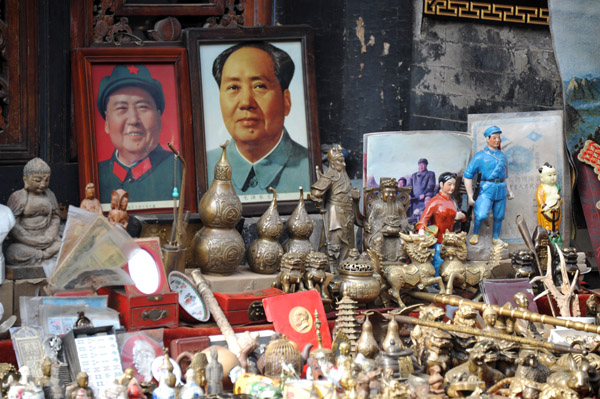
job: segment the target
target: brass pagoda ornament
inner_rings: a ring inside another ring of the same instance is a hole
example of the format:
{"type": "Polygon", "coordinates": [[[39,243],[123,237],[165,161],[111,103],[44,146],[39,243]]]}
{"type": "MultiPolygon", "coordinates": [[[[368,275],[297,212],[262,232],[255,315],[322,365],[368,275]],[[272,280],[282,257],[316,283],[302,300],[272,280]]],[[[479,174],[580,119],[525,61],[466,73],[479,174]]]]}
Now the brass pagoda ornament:
{"type": "Polygon", "coordinates": [[[231,180],[232,170],[227,158],[226,149],[228,142],[222,145],[222,156],[215,166],[213,182],[199,202],[199,216],[204,226],[196,233],[191,245],[193,250],[195,265],[205,274],[213,274],[228,275],[234,272],[242,261],[245,249],[243,239],[235,227],[241,218],[242,212],[242,204],[233,187],[231,180]]]}
{"type": "Polygon", "coordinates": [[[257,222],[256,227],[258,238],[251,243],[247,251],[247,261],[251,270],[256,273],[263,274],[272,274],[278,271],[280,267],[280,263],[284,252],[282,247],[278,240],[283,232],[283,223],[279,215],[277,208],[277,195],[275,189],[269,186],[269,190],[273,192],[273,198],[269,207],[257,222]]]}

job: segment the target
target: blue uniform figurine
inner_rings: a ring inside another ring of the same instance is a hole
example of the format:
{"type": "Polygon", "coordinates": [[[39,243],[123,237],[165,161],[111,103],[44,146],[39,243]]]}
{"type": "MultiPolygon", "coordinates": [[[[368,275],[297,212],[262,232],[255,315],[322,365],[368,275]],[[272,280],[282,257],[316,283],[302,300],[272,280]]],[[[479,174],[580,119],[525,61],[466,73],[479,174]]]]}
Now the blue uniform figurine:
{"type": "Polygon", "coordinates": [[[493,212],[493,237],[492,241],[493,245],[509,246],[499,238],[503,218],[504,220],[506,199],[514,199],[513,194],[508,183],[508,176],[507,159],[500,149],[502,131],[496,126],[491,126],[483,132],[487,142],[486,148],[476,153],[469,163],[464,173],[464,181],[469,205],[474,205],[474,224],[473,235],[470,240],[470,244],[474,245],[479,242],[479,231],[482,221],[486,219],[491,211],[493,212]],[[477,200],[472,199],[474,194],[472,180],[477,172],[481,172],[480,188],[477,200]]]}

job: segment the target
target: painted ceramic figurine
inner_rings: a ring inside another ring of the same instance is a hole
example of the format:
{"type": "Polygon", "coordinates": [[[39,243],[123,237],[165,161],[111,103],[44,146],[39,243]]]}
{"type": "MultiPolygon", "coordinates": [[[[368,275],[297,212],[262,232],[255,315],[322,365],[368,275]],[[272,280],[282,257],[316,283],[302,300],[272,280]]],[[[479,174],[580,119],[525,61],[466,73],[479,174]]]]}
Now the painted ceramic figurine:
{"type": "Polygon", "coordinates": [[[496,126],[491,126],[483,132],[488,145],[483,150],[476,153],[469,163],[464,173],[464,182],[468,197],[468,205],[474,205],[474,223],[473,234],[470,240],[470,244],[475,245],[479,242],[479,231],[482,223],[492,210],[493,216],[493,229],[492,244],[508,247],[499,237],[505,213],[506,200],[515,198],[509,186],[508,177],[507,158],[501,150],[501,129],[496,126]],[[476,173],[481,173],[481,178],[479,186],[479,192],[476,202],[474,198],[473,179],[476,173]]]}
{"type": "Polygon", "coordinates": [[[341,145],[335,145],[328,151],[329,169],[323,174],[317,170],[317,180],[311,187],[311,194],[310,198],[320,210],[326,214],[325,221],[326,243],[330,264],[330,271],[334,273],[340,261],[346,258],[348,251],[355,247],[354,230],[354,225],[362,225],[363,217],[358,209],[358,203],[360,195],[359,189],[353,188],[345,168],[346,166],[341,145]]]}
{"type": "Polygon", "coordinates": [[[80,204],[80,208],[84,209],[90,212],[102,214],[102,210],[101,205],[99,201],[95,196],[95,187],[94,183],[88,183],[85,188],[85,197],[80,204]]]}
{"type": "Polygon", "coordinates": [[[546,163],[538,169],[540,180],[536,195],[537,203],[537,218],[538,224],[545,228],[549,234],[552,242],[558,242],[562,243],[560,236],[561,210],[562,200],[560,192],[560,188],[557,183],[557,176],[556,169],[548,163],[546,163]]]}
{"type": "Polygon", "coordinates": [[[109,223],[110,222],[114,225],[119,225],[125,229],[127,228],[129,217],[127,213],[127,209],[129,198],[129,194],[122,189],[112,190],[111,197],[111,209],[108,214],[109,223]]]}
{"type": "Polygon", "coordinates": [[[50,168],[41,158],[34,158],[25,165],[23,172],[24,188],[11,194],[8,200],[8,206],[12,211],[15,217],[16,223],[10,232],[11,243],[6,252],[6,263],[13,266],[38,264],[53,257],[59,252],[61,242],[59,230],[60,226],[60,220],[58,204],[54,193],[48,188],[51,172],[50,168]]]}
{"type": "Polygon", "coordinates": [[[452,195],[456,187],[456,174],[451,172],[445,172],[440,175],[438,180],[440,187],[440,192],[430,200],[425,208],[419,221],[416,226],[420,234],[424,234],[428,230],[428,225],[433,224],[437,226],[437,242],[434,246],[435,252],[432,263],[436,271],[436,276],[443,261],[440,255],[441,245],[443,239],[443,235],[447,230],[452,232],[454,224],[456,220],[465,220],[467,216],[462,212],[457,212],[456,204],[452,198],[452,195]]]}
{"type": "Polygon", "coordinates": [[[406,213],[405,207],[398,197],[401,188],[398,188],[397,182],[395,178],[380,178],[379,193],[368,208],[365,225],[364,225],[366,236],[365,238],[367,247],[382,255],[384,261],[398,261],[404,258],[404,253],[401,240],[398,234],[401,232],[408,233],[408,219],[406,213]]]}

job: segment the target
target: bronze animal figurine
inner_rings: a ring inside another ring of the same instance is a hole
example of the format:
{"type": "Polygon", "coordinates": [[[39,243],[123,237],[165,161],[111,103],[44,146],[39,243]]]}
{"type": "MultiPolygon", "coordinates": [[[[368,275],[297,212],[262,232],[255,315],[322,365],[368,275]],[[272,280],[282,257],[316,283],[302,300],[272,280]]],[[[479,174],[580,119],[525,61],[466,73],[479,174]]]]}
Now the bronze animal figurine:
{"type": "Polygon", "coordinates": [[[396,301],[401,308],[406,307],[400,296],[401,290],[417,288],[421,290],[428,286],[436,284],[440,287],[440,292],[444,292],[444,283],[441,277],[436,277],[434,268],[431,262],[433,257],[434,249],[430,247],[437,242],[437,237],[433,235],[429,236],[414,234],[407,234],[399,233],[404,242],[405,249],[412,263],[408,264],[402,263],[381,262],[379,255],[370,250],[368,251],[376,273],[380,274],[386,281],[389,286],[388,292],[396,301]]]}

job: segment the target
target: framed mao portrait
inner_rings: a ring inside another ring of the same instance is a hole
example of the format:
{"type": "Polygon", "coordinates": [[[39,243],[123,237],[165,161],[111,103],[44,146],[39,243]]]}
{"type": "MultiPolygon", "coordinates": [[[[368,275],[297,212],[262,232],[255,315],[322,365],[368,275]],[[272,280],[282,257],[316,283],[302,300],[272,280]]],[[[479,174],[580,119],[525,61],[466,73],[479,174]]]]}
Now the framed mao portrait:
{"type": "Polygon", "coordinates": [[[122,189],[129,193],[128,211],[151,212],[173,210],[174,198],[185,200],[185,207],[195,210],[194,150],[192,142],[189,82],[186,51],[182,48],[154,48],[88,48],[75,50],[73,61],[75,121],[78,145],[80,190],[84,199],[86,184],[93,183],[104,212],[111,209],[111,194],[113,190],[122,189]]]}
{"type": "Polygon", "coordinates": [[[299,186],[307,192],[315,177],[315,166],[320,164],[320,156],[311,28],[302,26],[231,29],[186,29],[186,44],[190,57],[190,73],[196,154],[197,179],[199,190],[205,191],[213,181],[215,166],[223,154],[222,145],[226,144],[227,157],[232,169],[232,183],[244,206],[244,215],[261,213],[272,196],[269,187],[276,189],[281,213],[291,212],[299,197],[299,186]]]}

